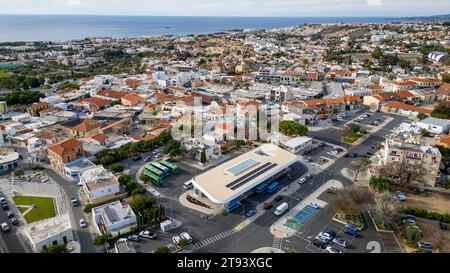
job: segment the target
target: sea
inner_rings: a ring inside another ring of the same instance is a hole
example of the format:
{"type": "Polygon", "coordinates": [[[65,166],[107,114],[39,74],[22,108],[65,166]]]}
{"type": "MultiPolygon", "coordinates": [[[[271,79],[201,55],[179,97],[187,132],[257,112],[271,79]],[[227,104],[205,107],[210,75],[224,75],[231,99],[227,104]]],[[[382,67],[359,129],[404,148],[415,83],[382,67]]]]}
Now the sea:
{"type": "Polygon", "coordinates": [[[62,41],[82,39],[89,37],[132,37],[173,35],[174,36],[186,36],[192,34],[206,34],[236,30],[253,30],[285,27],[317,23],[336,23],[345,22],[368,23],[387,23],[395,20],[391,18],[373,17],[210,17],[150,16],[105,16],[83,15],[0,15],[0,42],[39,41],[62,41]]]}

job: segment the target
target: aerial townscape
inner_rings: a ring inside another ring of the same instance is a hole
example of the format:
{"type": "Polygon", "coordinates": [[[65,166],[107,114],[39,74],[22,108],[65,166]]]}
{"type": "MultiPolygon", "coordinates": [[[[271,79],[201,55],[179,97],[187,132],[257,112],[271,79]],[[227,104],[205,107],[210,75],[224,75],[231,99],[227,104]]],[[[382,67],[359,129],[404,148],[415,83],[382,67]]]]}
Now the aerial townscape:
{"type": "Polygon", "coordinates": [[[0,42],[0,158],[0,253],[396,253],[450,253],[450,16],[434,19],[371,23],[309,23],[288,27],[260,29],[238,29],[208,34],[131,37],[95,37],[66,41],[0,42]]]}

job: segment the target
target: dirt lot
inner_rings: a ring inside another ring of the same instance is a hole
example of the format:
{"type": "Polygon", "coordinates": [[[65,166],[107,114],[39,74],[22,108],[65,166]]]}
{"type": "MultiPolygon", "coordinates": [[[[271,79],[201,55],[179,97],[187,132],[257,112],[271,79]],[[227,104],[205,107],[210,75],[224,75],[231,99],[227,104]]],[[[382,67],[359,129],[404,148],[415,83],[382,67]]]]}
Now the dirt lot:
{"type": "Polygon", "coordinates": [[[407,200],[401,203],[402,207],[421,208],[426,209],[430,211],[442,213],[446,213],[446,212],[450,214],[450,196],[444,194],[438,193],[434,193],[430,196],[426,197],[418,195],[408,194],[407,200]]]}
{"type": "Polygon", "coordinates": [[[440,253],[450,253],[450,230],[442,230],[439,226],[439,222],[421,218],[416,217],[416,221],[418,225],[422,231],[423,236],[422,241],[432,242],[433,246],[433,252],[440,253]]]}

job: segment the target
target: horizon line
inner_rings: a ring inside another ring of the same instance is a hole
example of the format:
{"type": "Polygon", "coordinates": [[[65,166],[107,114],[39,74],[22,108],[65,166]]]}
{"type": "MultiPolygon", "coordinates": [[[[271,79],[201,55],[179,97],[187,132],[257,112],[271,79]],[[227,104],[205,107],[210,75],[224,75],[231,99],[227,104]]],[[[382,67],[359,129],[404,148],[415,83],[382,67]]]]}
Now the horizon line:
{"type": "Polygon", "coordinates": [[[43,14],[31,14],[27,13],[7,14],[0,13],[0,16],[101,16],[105,17],[109,16],[124,17],[196,17],[219,18],[227,18],[225,17],[234,18],[397,18],[420,17],[424,17],[445,16],[450,14],[426,15],[416,15],[400,16],[378,15],[365,15],[331,16],[324,15],[304,16],[294,16],[290,15],[286,16],[279,15],[279,16],[253,15],[142,15],[110,14],[43,14]]]}

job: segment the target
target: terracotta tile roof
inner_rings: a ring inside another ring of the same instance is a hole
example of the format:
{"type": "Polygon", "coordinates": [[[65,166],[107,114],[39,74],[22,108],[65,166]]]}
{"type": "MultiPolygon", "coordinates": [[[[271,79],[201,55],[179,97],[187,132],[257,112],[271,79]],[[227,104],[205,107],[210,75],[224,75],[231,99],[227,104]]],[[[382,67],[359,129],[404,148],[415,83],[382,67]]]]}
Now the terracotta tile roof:
{"type": "Polygon", "coordinates": [[[37,103],[33,103],[30,108],[30,109],[35,110],[41,109],[43,108],[47,108],[51,106],[46,102],[35,102],[37,103]]]}
{"type": "Polygon", "coordinates": [[[70,138],[72,139],[65,140],[49,147],[49,150],[53,151],[56,154],[60,156],[62,156],[68,153],[71,153],[75,147],[82,147],[82,143],[74,138],[70,138]]]}
{"type": "Polygon", "coordinates": [[[100,125],[97,121],[88,119],[84,120],[81,123],[70,129],[72,130],[82,132],[88,132],[96,128],[100,127],[100,125]]]}
{"type": "Polygon", "coordinates": [[[119,100],[126,95],[126,93],[114,90],[108,89],[104,90],[101,90],[97,92],[98,97],[99,96],[108,97],[114,99],[119,100]]]}
{"type": "Polygon", "coordinates": [[[445,137],[445,135],[441,137],[439,141],[439,142],[443,143],[447,145],[450,145],[450,136],[446,135],[445,137]]]}
{"type": "Polygon", "coordinates": [[[305,100],[299,101],[300,103],[305,105],[306,106],[311,107],[321,105],[337,105],[347,103],[361,102],[361,98],[358,96],[342,96],[344,97],[333,99],[319,99],[305,100]]]}
{"type": "Polygon", "coordinates": [[[144,137],[143,137],[136,135],[131,135],[130,137],[137,141],[145,141],[152,140],[156,138],[158,137],[155,135],[148,135],[144,137]]]}
{"type": "Polygon", "coordinates": [[[439,79],[435,78],[422,78],[414,77],[409,80],[411,81],[421,83],[440,83],[441,81],[439,79]]]}
{"type": "Polygon", "coordinates": [[[83,102],[84,102],[97,107],[100,108],[101,108],[112,104],[111,100],[104,99],[95,97],[90,97],[92,98],[87,98],[80,101],[83,102]]]}
{"type": "Polygon", "coordinates": [[[437,90],[437,93],[441,95],[448,95],[446,96],[450,95],[450,83],[446,83],[442,84],[437,90]]]}
{"type": "Polygon", "coordinates": [[[128,94],[124,96],[123,97],[122,99],[127,101],[131,103],[129,104],[135,105],[139,103],[139,102],[143,99],[138,96],[138,95],[131,93],[132,94],[128,94]]]}
{"type": "Polygon", "coordinates": [[[415,97],[414,96],[411,92],[407,91],[401,91],[393,93],[400,98],[403,99],[411,97],[415,97]]]}
{"type": "Polygon", "coordinates": [[[171,95],[167,95],[163,93],[159,92],[158,91],[155,95],[155,96],[158,101],[165,102],[173,102],[177,100],[178,98],[178,97],[171,95]]]}
{"type": "Polygon", "coordinates": [[[377,85],[371,85],[367,86],[367,89],[375,91],[383,90],[384,88],[383,86],[377,85]]]}
{"type": "Polygon", "coordinates": [[[101,133],[98,133],[98,134],[91,136],[91,138],[97,141],[102,142],[106,140],[107,138],[107,136],[101,133]]]}
{"type": "Polygon", "coordinates": [[[416,86],[417,83],[415,82],[409,81],[405,81],[401,82],[397,81],[396,82],[392,82],[392,85],[403,86],[416,86]]]}
{"type": "Polygon", "coordinates": [[[417,112],[420,113],[431,114],[432,112],[432,110],[418,107],[410,105],[395,101],[390,101],[385,104],[385,107],[400,109],[404,110],[417,112]]]}

